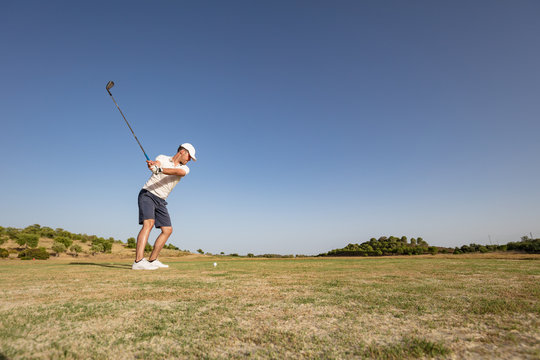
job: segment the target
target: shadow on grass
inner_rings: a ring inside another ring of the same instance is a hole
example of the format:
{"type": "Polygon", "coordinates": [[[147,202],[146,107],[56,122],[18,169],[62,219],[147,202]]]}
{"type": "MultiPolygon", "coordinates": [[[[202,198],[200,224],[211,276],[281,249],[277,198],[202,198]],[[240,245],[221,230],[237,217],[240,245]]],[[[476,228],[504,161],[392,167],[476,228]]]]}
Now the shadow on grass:
{"type": "MultiPolygon", "coordinates": [[[[68,264],[71,265],[86,265],[104,267],[112,268],[127,269],[131,269],[132,265],[128,264],[100,263],[80,262],[72,262],[68,264]]],[[[1,357],[0,360],[2,360],[1,357]]]]}

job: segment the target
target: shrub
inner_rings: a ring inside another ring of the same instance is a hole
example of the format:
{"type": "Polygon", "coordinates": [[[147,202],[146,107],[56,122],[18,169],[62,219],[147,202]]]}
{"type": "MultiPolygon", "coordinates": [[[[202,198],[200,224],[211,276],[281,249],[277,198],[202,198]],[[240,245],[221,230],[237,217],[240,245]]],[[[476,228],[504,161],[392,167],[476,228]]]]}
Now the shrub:
{"type": "Polygon", "coordinates": [[[172,244],[167,244],[169,245],[165,245],[164,248],[171,250],[180,250],[180,249],[172,244]]]}
{"type": "Polygon", "coordinates": [[[70,247],[73,243],[73,240],[67,237],[63,236],[59,236],[54,239],[55,244],[56,243],[58,243],[63,244],[66,249],[70,247]]]}
{"type": "Polygon", "coordinates": [[[151,246],[148,242],[145,246],[145,247],[144,251],[147,252],[151,252],[153,249],[152,244],[151,246]]]}
{"type": "Polygon", "coordinates": [[[96,245],[101,245],[102,249],[101,252],[105,252],[110,253],[112,252],[112,245],[114,241],[103,239],[105,238],[96,238],[92,240],[92,247],[93,249],[95,245],[97,250],[98,246],[96,245]]]}
{"type": "Polygon", "coordinates": [[[0,258],[5,258],[9,257],[9,253],[7,249],[1,248],[0,249],[0,258]]]}
{"type": "Polygon", "coordinates": [[[41,230],[41,226],[39,224],[35,224],[29,226],[24,229],[23,228],[23,232],[31,234],[40,234],[41,230]]]}
{"type": "Polygon", "coordinates": [[[11,227],[5,228],[5,233],[10,239],[15,240],[17,239],[17,235],[18,235],[20,231],[18,229],[11,227]]]}
{"type": "Polygon", "coordinates": [[[52,250],[57,254],[55,255],[59,256],[59,254],[67,251],[67,250],[66,246],[62,243],[58,242],[55,242],[52,247],[52,250]]]}
{"type": "Polygon", "coordinates": [[[27,246],[33,248],[37,247],[39,240],[39,235],[35,234],[25,233],[21,233],[16,235],[16,243],[21,246],[27,246]]]}
{"type": "Polygon", "coordinates": [[[49,259],[50,255],[44,247],[40,247],[40,248],[31,249],[27,249],[22,251],[17,256],[23,260],[30,260],[34,259],[43,260],[49,259]]]}
{"type": "Polygon", "coordinates": [[[72,246],[71,245],[70,249],[74,254],[75,252],[75,256],[78,256],[79,253],[82,252],[82,247],[80,245],[76,244],[72,246]]]}
{"type": "Polygon", "coordinates": [[[40,233],[41,233],[41,237],[53,239],[56,233],[52,228],[48,227],[42,227],[40,233]]]}
{"type": "Polygon", "coordinates": [[[127,239],[127,248],[136,248],[136,239],[133,237],[131,237],[127,239]]]}
{"type": "Polygon", "coordinates": [[[104,252],[104,248],[102,244],[100,243],[94,243],[91,247],[90,252],[91,250],[92,255],[96,255],[95,254],[100,252],[104,252]]]}

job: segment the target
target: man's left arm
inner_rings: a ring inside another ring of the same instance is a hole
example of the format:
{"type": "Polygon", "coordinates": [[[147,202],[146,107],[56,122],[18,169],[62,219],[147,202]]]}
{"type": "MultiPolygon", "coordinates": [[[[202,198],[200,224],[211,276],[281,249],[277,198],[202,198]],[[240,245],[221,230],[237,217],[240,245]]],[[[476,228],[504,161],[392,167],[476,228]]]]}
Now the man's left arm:
{"type": "Polygon", "coordinates": [[[163,174],[168,175],[174,175],[182,177],[186,175],[187,175],[187,171],[181,168],[162,168],[161,171],[163,174]]]}

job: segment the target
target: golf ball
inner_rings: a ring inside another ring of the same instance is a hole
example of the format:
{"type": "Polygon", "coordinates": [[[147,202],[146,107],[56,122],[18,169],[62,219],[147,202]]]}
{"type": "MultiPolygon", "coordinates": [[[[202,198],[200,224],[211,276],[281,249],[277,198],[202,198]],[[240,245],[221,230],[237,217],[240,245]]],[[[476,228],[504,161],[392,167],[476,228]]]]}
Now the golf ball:
{"type": "Polygon", "coordinates": [[[214,261],[213,266],[216,267],[217,265],[216,261],[215,263],[214,261]]]}

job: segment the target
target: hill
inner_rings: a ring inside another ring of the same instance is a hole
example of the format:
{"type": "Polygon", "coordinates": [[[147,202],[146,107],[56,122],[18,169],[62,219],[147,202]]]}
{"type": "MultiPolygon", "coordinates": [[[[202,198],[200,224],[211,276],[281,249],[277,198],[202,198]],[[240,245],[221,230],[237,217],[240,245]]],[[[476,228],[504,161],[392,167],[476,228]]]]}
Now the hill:
{"type": "MultiPolygon", "coordinates": [[[[113,258],[135,258],[135,238],[128,239],[126,243],[111,237],[107,238],[99,237],[95,235],[79,234],[72,233],[61,228],[55,229],[34,224],[23,229],[9,227],[5,228],[0,226],[0,257],[16,258],[29,249],[37,252],[40,249],[49,256],[59,258],[79,258],[98,257],[102,259],[113,258]]],[[[167,244],[162,251],[160,257],[176,257],[190,255],[189,251],[181,250],[171,244],[167,244]]],[[[152,249],[152,246],[148,244],[144,251],[149,253],[152,249]]]]}

